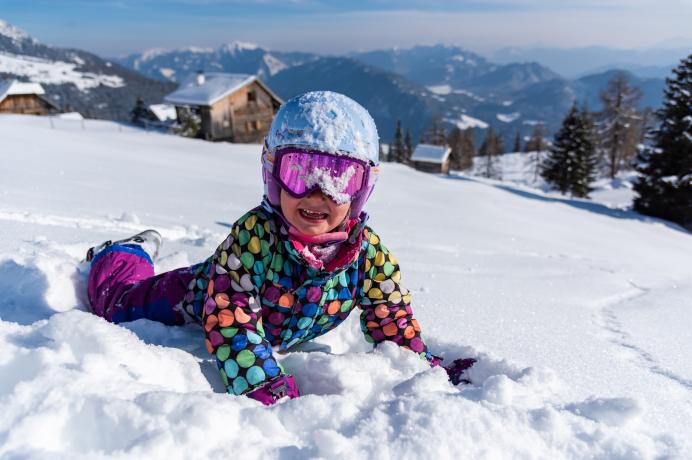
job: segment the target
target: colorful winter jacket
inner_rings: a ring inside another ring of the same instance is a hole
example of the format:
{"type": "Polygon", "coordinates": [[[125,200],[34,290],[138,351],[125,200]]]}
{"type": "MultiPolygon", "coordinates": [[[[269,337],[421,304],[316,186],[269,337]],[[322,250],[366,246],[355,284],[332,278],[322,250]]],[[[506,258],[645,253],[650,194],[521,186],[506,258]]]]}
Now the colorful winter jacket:
{"type": "Polygon", "coordinates": [[[199,273],[189,290],[183,308],[201,320],[206,334],[206,347],[215,357],[223,382],[231,394],[242,394],[262,385],[284,372],[279,363],[274,359],[272,346],[282,351],[326,333],[344,321],[356,306],[361,309],[361,327],[367,341],[376,344],[388,340],[417,353],[424,359],[432,359],[420,334],[420,326],[412,314],[409,291],[400,286],[400,270],[395,258],[380,241],[378,235],[366,225],[367,215],[363,213],[360,220],[350,231],[348,241],[341,245],[335,266],[322,270],[309,266],[288,234],[286,225],[266,201],[240,218],[212,257],[198,268],[199,273]]]}

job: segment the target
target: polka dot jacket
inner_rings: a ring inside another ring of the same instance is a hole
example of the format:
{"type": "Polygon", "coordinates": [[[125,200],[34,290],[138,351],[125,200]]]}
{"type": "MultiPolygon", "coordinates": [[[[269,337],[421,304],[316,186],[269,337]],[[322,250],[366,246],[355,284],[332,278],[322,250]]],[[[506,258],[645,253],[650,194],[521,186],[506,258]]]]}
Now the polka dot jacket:
{"type": "Polygon", "coordinates": [[[400,285],[400,270],[395,258],[381,242],[377,234],[365,224],[367,216],[364,212],[359,222],[351,229],[348,241],[341,244],[335,266],[321,270],[309,266],[290,239],[285,224],[266,201],[240,218],[212,257],[196,267],[197,273],[190,285],[182,308],[204,326],[206,349],[214,355],[224,384],[231,394],[243,394],[263,385],[284,371],[274,358],[272,346],[282,351],[326,333],[344,321],[355,307],[360,307],[361,328],[367,341],[376,344],[388,340],[417,353],[424,359],[433,360],[421,337],[419,323],[414,319],[410,304],[410,293],[400,285]]]}

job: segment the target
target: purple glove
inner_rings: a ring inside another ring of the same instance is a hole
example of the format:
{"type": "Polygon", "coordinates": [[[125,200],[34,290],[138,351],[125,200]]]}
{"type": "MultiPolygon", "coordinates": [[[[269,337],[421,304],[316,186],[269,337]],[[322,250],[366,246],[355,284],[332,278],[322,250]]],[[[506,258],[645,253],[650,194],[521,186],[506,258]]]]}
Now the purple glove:
{"type": "Polygon", "coordinates": [[[472,381],[462,377],[463,373],[472,366],[477,361],[472,358],[458,359],[454,360],[449,366],[442,365],[443,358],[432,355],[429,359],[430,365],[433,367],[440,366],[447,372],[449,379],[454,385],[458,385],[459,383],[470,384],[472,381]]]}
{"type": "Polygon", "coordinates": [[[247,396],[258,401],[267,406],[274,404],[284,397],[291,399],[299,397],[300,395],[297,385],[293,376],[289,375],[280,375],[270,381],[262,386],[248,393],[247,396]]]}
{"type": "Polygon", "coordinates": [[[463,359],[457,359],[453,361],[450,365],[446,366],[442,366],[446,371],[452,384],[457,385],[460,383],[466,384],[470,384],[472,382],[467,378],[463,376],[464,372],[468,369],[472,367],[476,360],[472,358],[467,358],[463,359]]]}

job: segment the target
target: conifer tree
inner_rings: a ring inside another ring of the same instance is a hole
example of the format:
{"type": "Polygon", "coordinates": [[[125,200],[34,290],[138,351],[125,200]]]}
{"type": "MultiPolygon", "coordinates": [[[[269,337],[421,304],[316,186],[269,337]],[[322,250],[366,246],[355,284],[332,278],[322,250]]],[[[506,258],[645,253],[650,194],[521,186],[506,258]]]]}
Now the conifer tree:
{"type": "Polygon", "coordinates": [[[462,170],[462,160],[463,138],[463,132],[458,126],[452,127],[452,129],[447,139],[447,143],[451,150],[449,161],[449,169],[458,171],[462,170]]]}
{"type": "Polygon", "coordinates": [[[404,145],[402,129],[400,120],[397,120],[397,122],[393,141],[390,146],[389,156],[391,160],[396,162],[405,163],[406,159],[405,145],[404,145]]]}
{"type": "Polygon", "coordinates": [[[587,109],[579,111],[575,104],[563,121],[561,128],[556,135],[554,143],[550,148],[548,156],[543,163],[541,176],[550,184],[564,194],[568,193],[577,197],[587,197],[591,190],[590,184],[594,179],[594,171],[596,164],[596,153],[593,138],[593,127],[587,109]]]}
{"type": "Polygon", "coordinates": [[[520,132],[521,131],[517,130],[515,136],[513,148],[512,152],[520,152],[521,150],[521,137],[520,132]]]}
{"type": "Polygon", "coordinates": [[[405,161],[406,163],[410,162],[410,160],[413,154],[413,146],[412,137],[409,129],[407,129],[406,132],[404,140],[404,145],[406,153],[406,157],[405,161]]]}
{"type": "Polygon", "coordinates": [[[641,175],[634,188],[638,195],[634,202],[634,208],[642,213],[674,221],[692,230],[692,53],[682,60],[679,66],[673,70],[674,76],[666,80],[663,106],[657,113],[660,124],[652,133],[651,137],[654,145],[643,149],[639,156],[639,163],[637,168],[641,175]]]}

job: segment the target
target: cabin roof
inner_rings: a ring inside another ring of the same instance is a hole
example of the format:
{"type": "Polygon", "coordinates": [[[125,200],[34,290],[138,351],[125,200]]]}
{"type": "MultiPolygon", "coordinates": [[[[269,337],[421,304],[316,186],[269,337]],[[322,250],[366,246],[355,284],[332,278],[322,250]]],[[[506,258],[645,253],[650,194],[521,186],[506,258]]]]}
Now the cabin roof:
{"type": "Polygon", "coordinates": [[[27,95],[34,94],[40,96],[45,94],[43,87],[37,83],[20,82],[16,80],[7,80],[0,83],[0,103],[8,96],[13,95],[27,95]]]}
{"type": "Polygon", "coordinates": [[[280,103],[283,101],[277,96],[263,83],[255,75],[234,73],[204,73],[205,82],[200,85],[197,82],[197,75],[193,75],[183,81],[178,89],[164,98],[165,102],[177,105],[210,106],[247,85],[255,81],[276,99],[280,103]]]}
{"type": "Polygon", "coordinates": [[[148,106],[149,109],[159,121],[174,120],[178,117],[177,116],[175,106],[168,104],[153,104],[148,106]]]}
{"type": "Polygon", "coordinates": [[[411,161],[417,161],[441,164],[448,159],[451,152],[451,148],[447,146],[441,146],[426,144],[418,144],[414,150],[411,161]]]}

